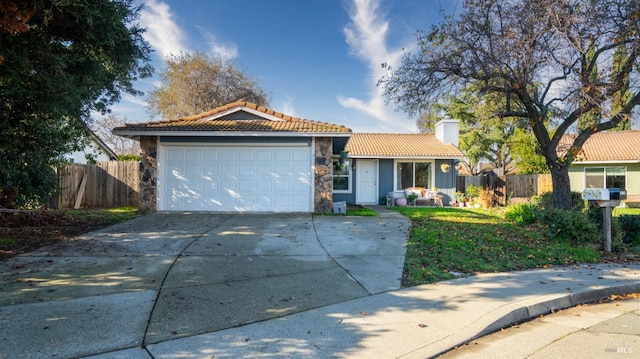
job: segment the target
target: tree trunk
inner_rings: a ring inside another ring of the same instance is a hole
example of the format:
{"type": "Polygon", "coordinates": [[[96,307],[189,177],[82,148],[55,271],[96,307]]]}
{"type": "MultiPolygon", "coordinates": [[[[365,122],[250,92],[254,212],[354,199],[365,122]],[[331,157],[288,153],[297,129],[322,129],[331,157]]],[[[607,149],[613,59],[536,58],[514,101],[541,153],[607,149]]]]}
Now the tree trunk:
{"type": "Polygon", "coordinates": [[[555,208],[565,209],[568,210],[572,208],[571,192],[569,176],[569,166],[565,165],[553,165],[550,169],[553,187],[553,204],[555,208]]]}

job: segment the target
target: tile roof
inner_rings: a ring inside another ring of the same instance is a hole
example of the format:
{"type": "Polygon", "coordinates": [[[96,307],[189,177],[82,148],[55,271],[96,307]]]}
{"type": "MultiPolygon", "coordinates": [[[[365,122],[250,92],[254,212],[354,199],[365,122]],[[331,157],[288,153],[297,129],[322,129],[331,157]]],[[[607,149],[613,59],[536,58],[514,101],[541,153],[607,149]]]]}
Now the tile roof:
{"type": "Polygon", "coordinates": [[[164,132],[183,131],[242,132],[285,132],[308,133],[351,133],[350,129],[342,125],[304,119],[283,114],[252,103],[241,101],[222,106],[207,112],[191,116],[182,117],[177,119],[151,122],[127,124],[124,126],[115,128],[114,132],[152,132],[160,131],[164,132]],[[233,119],[226,116],[244,110],[243,119],[233,119]]]}
{"type": "Polygon", "coordinates": [[[463,157],[462,152],[452,144],[444,144],[438,140],[434,134],[428,133],[409,134],[393,133],[354,133],[350,138],[345,149],[351,157],[424,157],[428,158],[443,157],[456,158],[463,157]]]}
{"type": "MultiPolygon", "coordinates": [[[[575,159],[577,161],[640,161],[640,130],[630,130],[626,131],[613,131],[594,133],[585,143],[575,159]]],[[[565,142],[565,138],[560,142],[565,142]]]]}

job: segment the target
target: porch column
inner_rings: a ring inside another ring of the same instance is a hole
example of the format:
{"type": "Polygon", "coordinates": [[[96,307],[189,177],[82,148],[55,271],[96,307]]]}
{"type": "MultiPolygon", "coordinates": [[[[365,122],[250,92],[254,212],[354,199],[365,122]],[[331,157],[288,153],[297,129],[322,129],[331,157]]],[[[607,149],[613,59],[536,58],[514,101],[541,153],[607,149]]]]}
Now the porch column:
{"type": "Polygon", "coordinates": [[[157,197],[157,137],[153,136],[140,136],[141,158],[139,174],[140,178],[139,187],[140,193],[139,210],[141,214],[148,214],[156,211],[157,197]]]}
{"type": "Polygon", "coordinates": [[[331,137],[321,137],[319,138],[315,138],[315,167],[314,194],[314,212],[321,213],[331,213],[333,210],[333,201],[332,197],[333,185],[333,167],[332,163],[333,147],[333,142],[331,137]]]}

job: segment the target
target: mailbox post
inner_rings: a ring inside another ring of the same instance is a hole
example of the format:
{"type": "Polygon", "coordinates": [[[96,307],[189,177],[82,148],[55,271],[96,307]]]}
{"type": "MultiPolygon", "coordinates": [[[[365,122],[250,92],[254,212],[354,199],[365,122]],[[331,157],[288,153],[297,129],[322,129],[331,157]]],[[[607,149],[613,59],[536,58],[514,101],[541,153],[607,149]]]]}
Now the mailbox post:
{"type": "Polygon", "coordinates": [[[582,196],[583,200],[596,201],[599,206],[603,208],[603,227],[604,247],[605,253],[611,253],[612,250],[611,245],[612,240],[611,217],[611,208],[620,205],[621,200],[626,199],[626,191],[616,188],[612,188],[608,189],[604,188],[588,188],[583,191],[582,196]]]}

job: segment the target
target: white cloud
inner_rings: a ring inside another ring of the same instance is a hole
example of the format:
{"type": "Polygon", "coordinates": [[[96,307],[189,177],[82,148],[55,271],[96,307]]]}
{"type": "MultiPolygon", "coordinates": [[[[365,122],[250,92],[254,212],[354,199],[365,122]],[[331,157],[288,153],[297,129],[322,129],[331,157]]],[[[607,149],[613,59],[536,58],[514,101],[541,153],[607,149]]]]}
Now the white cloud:
{"type": "Polygon", "coordinates": [[[380,64],[387,63],[393,67],[397,66],[403,54],[402,48],[391,50],[387,48],[386,41],[389,23],[379,12],[379,0],[354,0],[349,10],[350,23],[346,25],[344,29],[345,39],[354,56],[365,62],[369,72],[368,80],[370,85],[369,98],[365,100],[356,98],[339,96],[337,100],[343,106],[366,114],[388,125],[395,124],[396,128],[414,131],[416,127],[412,121],[388,108],[382,95],[383,90],[377,86],[377,82],[385,73],[380,64]]]}
{"type": "Polygon", "coordinates": [[[182,31],[172,18],[173,15],[168,4],[158,0],[144,0],[144,7],[140,13],[140,24],[148,30],[143,35],[150,44],[162,57],[167,57],[171,55],[176,55],[189,50],[183,45],[184,36],[182,31]]]}
{"type": "Polygon", "coordinates": [[[200,31],[202,35],[206,40],[210,47],[210,51],[214,54],[221,57],[229,59],[233,59],[239,56],[238,46],[234,43],[224,44],[220,41],[219,41],[216,35],[206,30],[200,26],[196,26],[200,31]]]}
{"type": "Polygon", "coordinates": [[[123,100],[127,102],[138,106],[147,107],[148,103],[145,98],[140,97],[125,93],[123,96],[123,100]]]}

